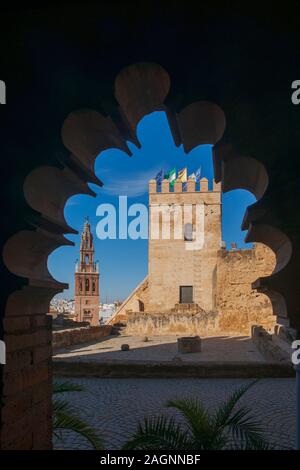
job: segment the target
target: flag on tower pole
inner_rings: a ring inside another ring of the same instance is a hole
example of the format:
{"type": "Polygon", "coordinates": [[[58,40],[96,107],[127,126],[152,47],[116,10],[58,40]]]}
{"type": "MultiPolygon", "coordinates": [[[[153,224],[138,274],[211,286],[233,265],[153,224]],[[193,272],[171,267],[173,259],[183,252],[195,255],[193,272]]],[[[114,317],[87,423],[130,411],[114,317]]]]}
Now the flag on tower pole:
{"type": "Polygon", "coordinates": [[[186,182],[187,180],[187,169],[186,167],[182,169],[178,172],[178,179],[182,181],[182,182],[186,182]]]}
{"type": "Polygon", "coordinates": [[[166,173],[165,175],[165,179],[169,180],[170,186],[174,186],[174,185],[176,178],[176,170],[174,167],[173,169],[166,173]]]}
{"type": "Polygon", "coordinates": [[[186,191],[187,187],[187,169],[186,167],[180,170],[179,170],[178,174],[178,178],[182,183],[182,190],[185,191],[186,191]]]}
{"type": "Polygon", "coordinates": [[[161,169],[157,174],[155,178],[156,181],[159,186],[162,182],[163,178],[163,170],[161,169]]]}
{"type": "Polygon", "coordinates": [[[201,173],[201,166],[200,166],[195,173],[195,178],[196,182],[199,182],[200,181],[201,173]]]}

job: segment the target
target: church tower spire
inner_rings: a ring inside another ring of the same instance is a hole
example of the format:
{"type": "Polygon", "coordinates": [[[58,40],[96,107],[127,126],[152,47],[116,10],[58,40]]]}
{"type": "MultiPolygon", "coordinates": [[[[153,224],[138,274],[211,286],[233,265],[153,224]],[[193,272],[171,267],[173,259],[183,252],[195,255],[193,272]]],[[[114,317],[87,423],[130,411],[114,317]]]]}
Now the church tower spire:
{"type": "Polygon", "coordinates": [[[88,321],[91,326],[99,326],[99,269],[98,264],[94,262],[94,246],[89,219],[85,218],[83,231],[81,235],[80,250],[80,260],[76,262],[75,277],[75,321],[88,321]]]}
{"type": "Polygon", "coordinates": [[[94,259],[94,253],[93,236],[91,232],[88,218],[86,218],[84,225],[84,229],[81,236],[80,253],[80,270],[86,272],[92,272],[95,270],[94,259]]]}

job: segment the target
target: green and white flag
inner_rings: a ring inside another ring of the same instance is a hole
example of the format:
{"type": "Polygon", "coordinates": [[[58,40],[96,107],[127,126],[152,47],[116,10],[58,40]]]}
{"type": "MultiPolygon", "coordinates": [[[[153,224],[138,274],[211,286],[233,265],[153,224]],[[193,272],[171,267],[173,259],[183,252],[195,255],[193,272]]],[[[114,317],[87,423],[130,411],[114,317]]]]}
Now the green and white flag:
{"type": "Polygon", "coordinates": [[[175,182],[176,178],[176,168],[173,168],[173,169],[166,173],[165,176],[165,180],[166,178],[169,182],[171,186],[173,186],[175,182]]]}

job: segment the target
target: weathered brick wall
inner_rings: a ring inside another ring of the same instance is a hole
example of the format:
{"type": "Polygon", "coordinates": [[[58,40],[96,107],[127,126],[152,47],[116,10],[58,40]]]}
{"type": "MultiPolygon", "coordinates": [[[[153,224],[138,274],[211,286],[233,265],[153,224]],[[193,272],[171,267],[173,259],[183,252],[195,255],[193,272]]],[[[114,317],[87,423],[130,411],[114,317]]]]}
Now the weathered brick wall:
{"type": "Polygon", "coordinates": [[[251,285],[257,278],[267,276],[271,274],[275,265],[275,256],[272,250],[263,244],[255,244],[253,249],[245,250],[235,250],[231,251],[223,250],[219,250],[216,278],[217,309],[219,314],[219,327],[221,331],[245,333],[249,334],[251,325],[256,324],[263,326],[268,329],[273,327],[276,322],[276,317],[273,313],[272,305],[270,299],[264,294],[252,289],[251,285]]]}
{"type": "Polygon", "coordinates": [[[102,337],[108,336],[112,333],[113,327],[110,325],[102,325],[104,326],[91,327],[87,327],[77,328],[60,331],[54,331],[52,336],[53,340],[52,344],[53,350],[91,341],[96,340],[102,337]]]}
{"type": "Polygon", "coordinates": [[[4,368],[4,379],[1,439],[1,449],[47,449],[51,447],[51,397],[52,393],[51,376],[51,317],[44,315],[9,315],[5,318],[4,323],[6,350],[6,364],[4,368]]]}

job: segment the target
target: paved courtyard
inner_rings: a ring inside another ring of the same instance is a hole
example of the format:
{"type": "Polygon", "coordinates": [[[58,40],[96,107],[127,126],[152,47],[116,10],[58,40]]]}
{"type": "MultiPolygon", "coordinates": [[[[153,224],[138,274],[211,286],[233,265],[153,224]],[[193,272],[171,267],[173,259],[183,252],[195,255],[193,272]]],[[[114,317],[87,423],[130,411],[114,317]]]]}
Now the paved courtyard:
{"type": "Polygon", "coordinates": [[[120,361],[124,362],[157,361],[161,362],[174,360],[174,358],[180,356],[180,359],[185,362],[195,362],[199,363],[209,361],[236,362],[267,362],[257,349],[251,338],[247,336],[222,336],[206,337],[202,338],[202,350],[200,353],[186,354],[178,354],[177,347],[177,340],[178,336],[153,336],[149,337],[149,342],[144,342],[142,336],[109,336],[88,344],[84,344],[73,346],[63,349],[54,352],[53,360],[60,360],[74,362],[86,361],[91,362],[116,362],[120,361]],[[130,347],[130,351],[120,351],[122,343],[127,343],[130,347]]]}
{"type": "MultiPolygon", "coordinates": [[[[248,383],[252,379],[151,379],[67,378],[73,382],[84,386],[86,391],[69,393],[64,395],[82,417],[98,430],[105,440],[106,448],[110,450],[120,448],[127,438],[136,428],[138,421],[144,417],[156,415],[163,412],[168,416],[172,411],[164,407],[165,402],[169,399],[176,397],[196,397],[200,399],[212,410],[230,394],[234,389],[242,384],[248,383]]],[[[262,422],[265,430],[266,437],[280,449],[293,448],[295,436],[295,379],[263,379],[252,387],[241,400],[252,409],[253,414],[262,422]]],[[[89,444],[81,437],[65,431],[63,441],[55,439],[54,444],[55,449],[90,449],[89,444]]]]}

